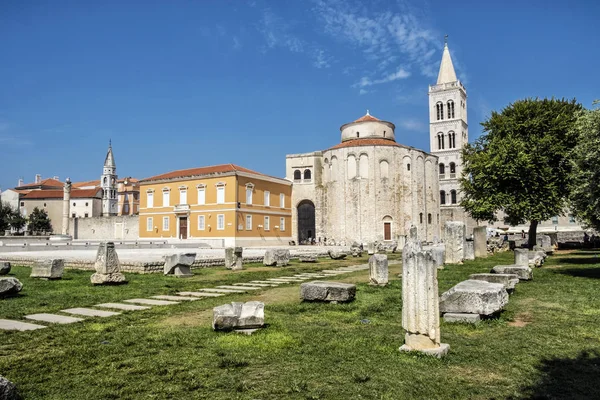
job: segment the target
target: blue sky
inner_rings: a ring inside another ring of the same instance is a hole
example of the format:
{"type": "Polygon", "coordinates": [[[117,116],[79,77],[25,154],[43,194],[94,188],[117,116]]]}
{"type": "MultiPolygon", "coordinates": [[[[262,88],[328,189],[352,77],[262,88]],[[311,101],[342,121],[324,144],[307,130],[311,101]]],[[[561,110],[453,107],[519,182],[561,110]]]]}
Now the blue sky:
{"type": "Polygon", "coordinates": [[[449,34],[449,46],[458,75],[467,88],[470,142],[482,133],[479,124],[492,112],[521,97],[575,97],[588,108],[594,98],[600,98],[600,56],[597,27],[600,16],[600,1],[549,2],[545,1],[344,1],[337,0],[169,1],[45,1],[5,0],[0,3],[0,182],[1,189],[14,187],[20,177],[31,183],[36,173],[79,181],[99,178],[108,142],[112,138],[119,176],[146,177],[177,169],[232,162],[270,175],[285,176],[285,155],[324,149],[340,142],[339,126],[362,116],[368,108],[373,116],[396,123],[396,139],[401,143],[429,150],[427,85],[435,83],[445,34],[449,34]]]}

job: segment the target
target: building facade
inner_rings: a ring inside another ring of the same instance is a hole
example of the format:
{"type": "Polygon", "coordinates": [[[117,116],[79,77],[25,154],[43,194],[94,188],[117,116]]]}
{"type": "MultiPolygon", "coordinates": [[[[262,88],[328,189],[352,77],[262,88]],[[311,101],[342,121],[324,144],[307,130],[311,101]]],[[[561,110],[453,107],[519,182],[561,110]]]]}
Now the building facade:
{"type": "Polygon", "coordinates": [[[283,245],[291,240],[292,215],[291,210],[291,182],[284,179],[272,177],[232,164],[214,166],[175,171],[141,180],[139,184],[141,193],[139,219],[139,238],[156,238],[197,239],[214,246],[283,245]]]}
{"type": "Polygon", "coordinates": [[[421,239],[430,241],[440,236],[440,217],[438,175],[438,158],[434,155],[396,142],[394,124],[372,117],[368,111],[365,116],[341,127],[341,143],[326,150],[311,153],[286,155],[286,178],[293,182],[292,203],[293,220],[292,231],[295,240],[302,244],[312,241],[338,244],[403,241],[411,226],[417,226],[421,239]]]}

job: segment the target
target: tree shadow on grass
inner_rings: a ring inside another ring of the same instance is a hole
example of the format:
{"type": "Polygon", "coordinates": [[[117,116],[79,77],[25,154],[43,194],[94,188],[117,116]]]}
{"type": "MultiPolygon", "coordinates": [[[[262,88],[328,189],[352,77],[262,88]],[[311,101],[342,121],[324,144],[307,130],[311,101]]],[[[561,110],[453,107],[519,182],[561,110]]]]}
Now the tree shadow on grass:
{"type": "Polygon", "coordinates": [[[596,350],[584,350],[575,358],[555,358],[542,360],[538,368],[540,372],[540,378],[536,384],[522,389],[520,398],[533,400],[552,399],[600,399],[600,386],[598,383],[598,377],[600,377],[600,352],[596,350]]]}
{"type": "Polygon", "coordinates": [[[559,269],[555,272],[562,274],[577,277],[596,279],[600,279],[600,267],[596,268],[579,268],[559,269]]]}
{"type": "Polygon", "coordinates": [[[595,257],[577,258],[572,257],[566,258],[559,258],[557,259],[557,263],[562,264],[600,264],[600,256],[593,256],[595,257]]]}

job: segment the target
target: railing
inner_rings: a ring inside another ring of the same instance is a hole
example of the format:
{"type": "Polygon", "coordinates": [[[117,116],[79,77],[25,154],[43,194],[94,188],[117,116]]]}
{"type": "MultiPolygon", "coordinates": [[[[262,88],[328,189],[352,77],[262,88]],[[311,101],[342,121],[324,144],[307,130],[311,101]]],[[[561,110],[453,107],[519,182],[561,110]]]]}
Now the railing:
{"type": "Polygon", "coordinates": [[[434,85],[430,85],[429,87],[429,91],[432,92],[448,89],[455,88],[464,88],[464,87],[460,81],[457,81],[453,82],[434,85]]]}
{"type": "Polygon", "coordinates": [[[456,178],[456,173],[450,173],[450,179],[452,179],[456,178]]]}
{"type": "Polygon", "coordinates": [[[439,174],[439,179],[445,179],[445,174],[439,174]]]}
{"type": "Polygon", "coordinates": [[[183,212],[191,210],[189,204],[178,204],[174,206],[174,212],[183,212]]]}

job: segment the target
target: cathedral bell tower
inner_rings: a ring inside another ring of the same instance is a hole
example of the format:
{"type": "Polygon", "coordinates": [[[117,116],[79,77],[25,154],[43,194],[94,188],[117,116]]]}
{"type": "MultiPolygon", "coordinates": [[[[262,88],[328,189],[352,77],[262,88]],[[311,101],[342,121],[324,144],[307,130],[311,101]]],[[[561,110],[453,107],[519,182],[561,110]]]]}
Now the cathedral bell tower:
{"type": "Polygon", "coordinates": [[[460,205],[461,197],[459,180],[462,170],[462,159],[461,152],[464,145],[468,143],[467,104],[467,98],[466,89],[458,79],[455,72],[449,50],[446,35],[442,58],[438,76],[437,83],[429,86],[430,136],[430,151],[439,158],[438,172],[439,178],[441,224],[449,220],[463,221],[465,217],[464,211],[460,205]]]}
{"type": "Polygon", "coordinates": [[[118,200],[117,181],[116,166],[113,155],[111,142],[109,140],[109,148],[105,159],[102,176],[100,181],[103,192],[102,203],[102,216],[112,216],[118,214],[118,200]]]}

